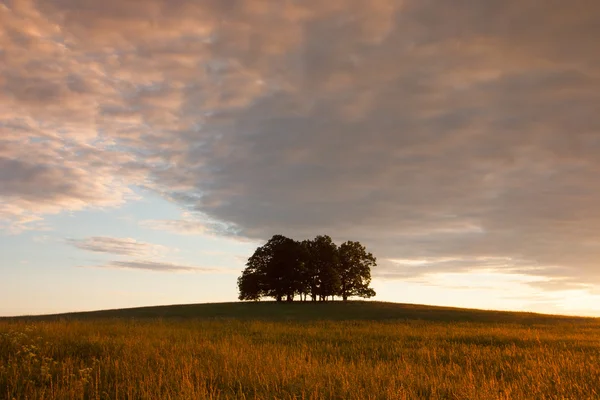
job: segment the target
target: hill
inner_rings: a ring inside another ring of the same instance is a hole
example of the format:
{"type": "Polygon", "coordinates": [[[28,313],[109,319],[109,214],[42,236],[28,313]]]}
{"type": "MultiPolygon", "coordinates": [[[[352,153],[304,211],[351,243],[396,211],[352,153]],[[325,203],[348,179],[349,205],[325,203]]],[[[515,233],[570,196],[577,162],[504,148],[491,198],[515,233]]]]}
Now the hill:
{"type": "Polygon", "coordinates": [[[274,302],[175,305],[0,319],[0,399],[103,399],[113,398],[156,399],[352,399],[581,399],[600,398],[600,320],[529,313],[491,311],[365,301],[348,302],[278,304],[274,302]]]}
{"type": "Polygon", "coordinates": [[[444,322],[478,322],[534,324],[558,322],[562,321],[572,323],[598,321],[594,318],[574,317],[533,313],[483,310],[371,301],[362,301],[314,303],[309,302],[279,303],[266,301],[258,302],[206,303],[200,304],[170,305],[94,311],[32,316],[10,317],[2,319],[39,321],[51,320],[132,319],[228,319],[282,321],[310,321],[327,320],[340,321],[344,320],[353,321],[418,320],[444,322]]]}

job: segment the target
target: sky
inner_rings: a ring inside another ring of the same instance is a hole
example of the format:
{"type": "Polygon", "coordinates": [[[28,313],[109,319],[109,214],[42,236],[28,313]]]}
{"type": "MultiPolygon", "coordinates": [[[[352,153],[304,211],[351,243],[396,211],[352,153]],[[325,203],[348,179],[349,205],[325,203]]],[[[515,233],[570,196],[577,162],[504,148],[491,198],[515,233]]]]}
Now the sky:
{"type": "Polygon", "coordinates": [[[480,308],[600,316],[600,3],[596,0],[367,0],[203,0],[0,0],[0,315],[33,314],[166,304],[236,301],[236,280],[253,250],[276,233],[300,240],[327,233],[338,243],[358,239],[377,257],[378,266],[372,270],[376,300],[480,308]]]}

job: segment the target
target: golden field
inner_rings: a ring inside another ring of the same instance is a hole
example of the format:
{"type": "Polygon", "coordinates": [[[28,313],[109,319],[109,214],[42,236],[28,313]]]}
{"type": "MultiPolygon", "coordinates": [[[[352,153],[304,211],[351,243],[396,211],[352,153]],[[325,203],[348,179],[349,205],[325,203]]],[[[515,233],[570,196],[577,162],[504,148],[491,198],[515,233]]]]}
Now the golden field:
{"type": "Polygon", "coordinates": [[[572,318],[520,313],[493,312],[369,302],[313,304],[277,304],[264,302],[158,307],[41,317],[0,319],[0,398],[13,399],[567,399],[600,399],[600,321],[596,319],[572,318]]]}

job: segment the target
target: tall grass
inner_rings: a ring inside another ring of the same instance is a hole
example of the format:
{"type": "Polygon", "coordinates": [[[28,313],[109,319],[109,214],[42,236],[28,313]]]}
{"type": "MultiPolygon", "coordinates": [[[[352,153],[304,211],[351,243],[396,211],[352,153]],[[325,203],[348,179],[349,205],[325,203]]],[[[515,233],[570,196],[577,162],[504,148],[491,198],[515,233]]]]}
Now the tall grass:
{"type": "Polygon", "coordinates": [[[0,398],[14,399],[384,399],[600,399],[600,324],[594,321],[576,324],[562,321],[528,326],[522,324],[432,321],[280,321],[258,321],[229,319],[207,320],[109,320],[20,322],[0,321],[0,398]]]}

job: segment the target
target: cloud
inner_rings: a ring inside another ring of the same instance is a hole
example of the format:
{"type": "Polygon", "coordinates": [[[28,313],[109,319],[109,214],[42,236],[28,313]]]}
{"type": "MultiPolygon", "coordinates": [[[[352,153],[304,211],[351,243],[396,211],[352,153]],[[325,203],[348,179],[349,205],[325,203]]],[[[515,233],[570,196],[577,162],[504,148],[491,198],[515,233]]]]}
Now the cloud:
{"type": "MultiPolygon", "coordinates": [[[[600,54],[596,49],[600,30],[598,1],[554,2],[492,0],[475,4],[469,1],[406,0],[295,2],[275,5],[257,1],[164,1],[18,0],[2,6],[0,14],[0,126],[0,218],[18,229],[37,223],[47,214],[90,207],[116,207],[132,197],[131,186],[145,186],[194,213],[227,227],[225,233],[259,240],[279,232],[299,238],[328,233],[338,240],[362,240],[380,259],[456,260],[427,266],[432,271],[490,268],[488,260],[506,260],[493,267],[515,273],[520,269],[555,279],[600,284],[596,263],[600,256],[600,187],[595,183],[600,172],[600,54]]],[[[197,222],[149,221],[146,226],[191,233],[214,229],[197,222]]],[[[411,266],[383,262],[382,274],[402,276],[413,273],[411,266]]]]}
{"type": "Polygon", "coordinates": [[[149,261],[150,257],[155,258],[163,256],[171,250],[165,246],[142,242],[129,238],[99,237],[91,237],[83,239],[67,239],[68,243],[80,249],[88,251],[102,253],[131,257],[134,259],[120,260],[114,260],[104,264],[85,267],[96,268],[121,269],[140,270],[160,272],[186,272],[209,273],[230,273],[233,271],[220,267],[207,267],[195,266],[164,261],[149,261]]]}
{"type": "Polygon", "coordinates": [[[131,238],[97,237],[91,237],[83,239],[67,239],[68,243],[80,249],[88,251],[112,254],[121,255],[141,257],[148,256],[158,256],[170,251],[167,247],[160,245],[141,242],[131,238]]]}
{"type": "Polygon", "coordinates": [[[218,237],[222,239],[226,238],[234,240],[238,242],[256,242],[256,241],[240,234],[239,229],[231,224],[216,220],[197,212],[182,212],[180,219],[143,220],[139,222],[140,226],[149,229],[162,231],[180,235],[194,235],[218,237]]]}
{"type": "Polygon", "coordinates": [[[210,235],[235,236],[236,232],[228,224],[211,218],[201,213],[182,211],[180,219],[162,220],[146,220],[140,221],[140,225],[146,228],[157,230],[166,231],[177,234],[190,235],[210,235]]]}
{"type": "Polygon", "coordinates": [[[136,260],[134,261],[113,261],[107,264],[95,266],[91,267],[94,268],[123,269],[146,271],[161,272],[186,272],[209,273],[228,273],[228,271],[220,268],[204,267],[200,267],[177,264],[171,263],[140,260],[136,260]]]}
{"type": "Polygon", "coordinates": [[[141,226],[151,229],[165,231],[178,234],[191,235],[203,235],[207,233],[208,229],[205,224],[197,221],[179,220],[145,220],[140,222],[141,226]]]}

